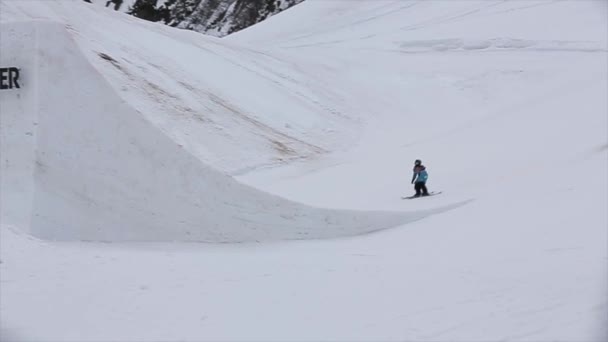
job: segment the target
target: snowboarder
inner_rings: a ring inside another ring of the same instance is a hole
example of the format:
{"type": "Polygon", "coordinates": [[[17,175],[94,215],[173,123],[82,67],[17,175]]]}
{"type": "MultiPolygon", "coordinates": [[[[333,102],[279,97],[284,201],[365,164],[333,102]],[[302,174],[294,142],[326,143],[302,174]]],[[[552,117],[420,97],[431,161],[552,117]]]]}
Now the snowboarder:
{"type": "Polygon", "coordinates": [[[421,160],[417,159],[414,166],[413,171],[413,175],[411,183],[416,185],[415,186],[416,193],[413,197],[427,196],[429,195],[428,191],[426,187],[426,182],[428,178],[428,174],[426,170],[425,166],[422,165],[421,160]]]}

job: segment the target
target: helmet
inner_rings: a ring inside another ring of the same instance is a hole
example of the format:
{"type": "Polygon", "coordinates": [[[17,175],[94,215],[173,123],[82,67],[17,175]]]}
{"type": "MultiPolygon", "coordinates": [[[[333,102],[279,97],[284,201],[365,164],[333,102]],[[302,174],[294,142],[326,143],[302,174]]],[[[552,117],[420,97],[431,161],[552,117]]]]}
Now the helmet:
{"type": "Polygon", "coordinates": [[[415,159],[415,165],[421,165],[421,160],[417,159],[416,161],[415,159]]]}

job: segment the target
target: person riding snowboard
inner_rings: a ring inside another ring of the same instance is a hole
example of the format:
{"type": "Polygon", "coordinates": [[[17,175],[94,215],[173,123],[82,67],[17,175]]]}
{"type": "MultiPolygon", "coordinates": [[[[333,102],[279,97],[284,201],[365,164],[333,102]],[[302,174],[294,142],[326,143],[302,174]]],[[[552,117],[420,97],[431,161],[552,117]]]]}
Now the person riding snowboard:
{"type": "Polygon", "coordinates": [[[415,197],[428,196],[429,194],[425,184],[428,178],[428,174],[426,170],[425,166],[422,165],[421,160],[417,159],[415,163],[413,170],[413,175],[411,183],[415,184],[415,188],[416,192],[415,197]]]}

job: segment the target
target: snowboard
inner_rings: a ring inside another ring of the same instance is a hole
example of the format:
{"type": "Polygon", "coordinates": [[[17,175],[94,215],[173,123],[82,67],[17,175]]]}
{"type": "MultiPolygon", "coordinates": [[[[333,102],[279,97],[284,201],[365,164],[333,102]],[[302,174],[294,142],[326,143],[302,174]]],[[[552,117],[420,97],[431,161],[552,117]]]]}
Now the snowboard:
{"type": "Polygon", "coordinates": [[[422,196],[416,197],[415,195],[404,197],[400,197],[403,199],[412,199],[421,198],[430,197],[436,195],[438,195],[442,193],[441,191],[436,192],[434,191],[431,192],[430,191],[428,196],[422,196]]]}

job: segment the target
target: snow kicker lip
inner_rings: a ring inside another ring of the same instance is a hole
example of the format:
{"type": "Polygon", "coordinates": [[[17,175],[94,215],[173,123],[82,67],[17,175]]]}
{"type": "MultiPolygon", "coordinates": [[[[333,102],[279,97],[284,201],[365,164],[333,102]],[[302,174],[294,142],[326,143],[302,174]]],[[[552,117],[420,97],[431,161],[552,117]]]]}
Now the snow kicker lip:
{"type": "Polygon", "coordinates": [[[23,69],[23,82],[19,93],[2,93],[2,154],[9,161],[2,164],[2,210],[4,223],[27,227],[37,237],[53,240],[125,241],[185,241],[230,242],[333,238],[368,233],[415,221],[450,208],[408,213],[351,211],[316,208],[289,201],[245,185],[203,163],[169,137],[121,99],[83,55],[64,27],[59,23],[37,22],[2,24],[2,64],[18,62],[23,69]]]}

